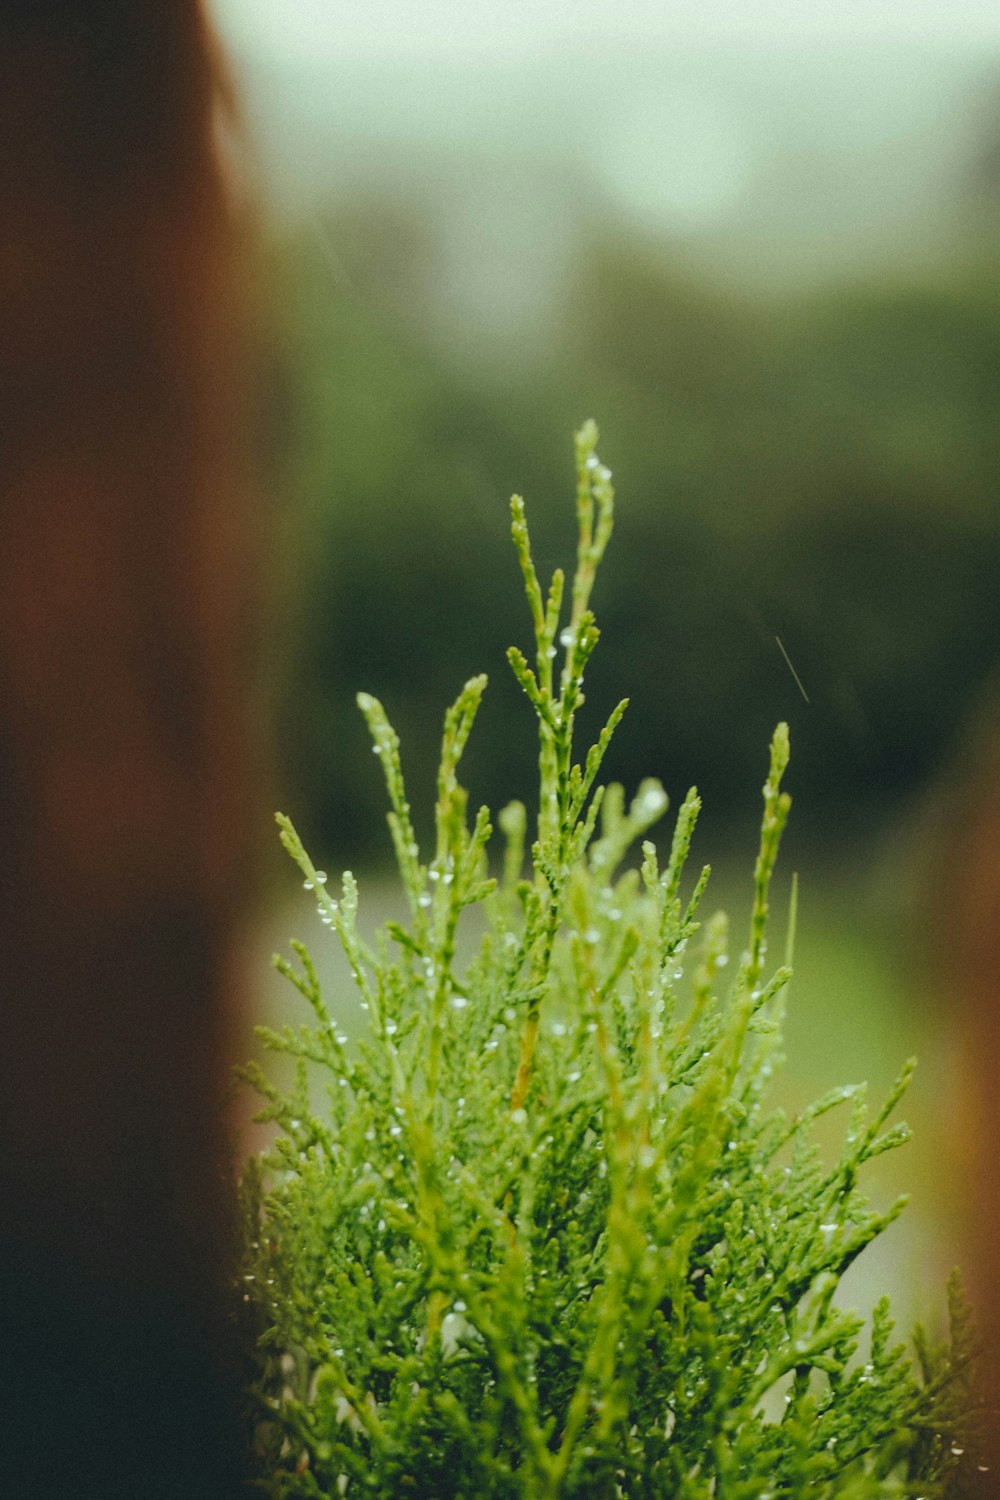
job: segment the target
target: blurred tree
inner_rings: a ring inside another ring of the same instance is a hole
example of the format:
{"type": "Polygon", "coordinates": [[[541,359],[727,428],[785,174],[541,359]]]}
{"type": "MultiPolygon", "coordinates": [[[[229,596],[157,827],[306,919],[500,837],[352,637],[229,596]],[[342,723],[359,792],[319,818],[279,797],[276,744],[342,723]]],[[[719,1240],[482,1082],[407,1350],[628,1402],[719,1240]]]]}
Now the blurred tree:
{"type": "Polygon", "coordinates": [[[986,1352],[980,1379],[990,1406],[988,1450],[992,1473],[984,1494],[995,1494],[995,1475],[1000,1469],[1000,1287],[996,1272],[997,1243],[1000,1238],[1000,1158],[996,1146],[1000,1128],[1000,909],[1000,682],[994,677],[966,721],[954,755],[948,761],[928,803],[935,825],[925,860],[923,929],[928,937],[928,956],[950,1012],[957,1018],[957,1089],[944,1110],[945,1152],[963,1186],[963,1264],[986,1352]]]}
{"type": "Polygon", "coordinates": [[[956,724],[996,664],[1000,601],[994,584],[1000,553],[992,490],[1000,464],[995,405],[1000,356],[1000,303],[985,279],[948,272],[913,283],[879,278],[805,298],[761,304],[696,281],[653,243],[592,223],[565,300],[564,323],[545,360],[491,381],[437,338],[429,306],[436,254],[431,221],[345,206],[343,226],[330,214],[337,272],[300,242],[283,248],[287,367],[301,414],[288,443],[288,474],[306,530],[301,613],[289,684],[290,770],[313,814],[312,837],[352,859],[370,852],[382,824],[378,777],[369,774],[351,697],[359,685],[385,696],[403,730],[415,787],[431,785],[438,711],[472,670],[491,671],[481,743],[473,759],[474,790],[494,803],[525,788],[535,752],[501,655],[510,635],[506,498],[515,487],[531,497],[541,558],[560,556],[558,510],[569,472],[565,436],[585,413],[597,415],[624,502],[617,548],[602,579],[605,637],[592,665],[591,700],[606,707],[623,679],[635,688],[635,704],[615,742],[613,773],[631,783],[654,771],[677,796],[697,779],[711,820],[751,819],[761,746],[779,717],[792,719],[799,838],[883,824],[945,756],[956,724]],[[783,645],[808,692],[806,703],[781,651],[783,645]],[[458,636],[462,659],[450,659],[441,642],[458,636]]]}
{"type": "Polygon", "coordinates": [[[4,920],[0,932],[0,1345],[5,1363],[0,1421],[0,1489],[6,1500],[221,1499],[236,1492],[241,1463],[221,1309],[229,1209],[222,1131],[229,933],[240,889],[248,777],[246,547],[234,354],[232,229],[215,150],[221,76],[198,0],[8,0],[0,17],[0,223],[2,230],[0,409],[4,438],[0,467],[0,838],[4,920]]]}

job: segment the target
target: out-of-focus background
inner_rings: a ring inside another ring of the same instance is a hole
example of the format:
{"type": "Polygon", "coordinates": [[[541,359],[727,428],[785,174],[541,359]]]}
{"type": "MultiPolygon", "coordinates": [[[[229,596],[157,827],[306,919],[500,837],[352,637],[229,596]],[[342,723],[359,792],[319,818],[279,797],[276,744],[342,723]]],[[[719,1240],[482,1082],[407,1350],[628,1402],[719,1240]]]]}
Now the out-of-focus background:
{"type": "MultiPolygon", "coordinates": [[[[451,0],[214,0],[252,146],[265,243],[267,320],[258,357],[259,455],[276,521],[273,566],[279,597],[271,661],[278,694],[277,796],[330,869],[354,867],[374,917],[390,902],[382,783],[352,698],[359,687],[380,695],[400,733],[418,830],[428,826],[441,713],[468,675],[486,669],[492,682],[465,765],[473,796],[494,806],[533,787],[535,747],[530,716],[502,657],[528,630],[508,528],[508,494],[524,493],[543,569],[568,560],[573,542],[571,430],[593,414],[619,491],[618,528],[594,598],[604,635],[591,671],[592,726],[624,691],[633,701],[609,759],[616,780],[659,775],[675,803],[695,781],[707,806],[697,855],[717,865],[717,901],[745,912],[768,735],[780,717],[791,722],[793,812],[775,912],[780,931],[791,870],[802,882],[785,1094],[792,1106],[836,1083],[866,1079],[878,1095],[912,1051],[921,1063],[906,1111],[918,1138],[871,1179],[876,1197],[908,1185],[914,1205],[852,1277],[860,1303],[891,1281],[902,1319],[942,1320],[944,1279],[976,1218],[985,1131],[967,1058],[992,1046],[994,979],[974,926],[995,885],[990,801],[1000,661],[1000,294],[1000,10],[959,0],[577,1],[483,7],[451,0]]],[[[274,1007],[264,954],[291,933],[326,940],[275,857],[273,918],[260,941],[260,1008],[274,1007]]]]}

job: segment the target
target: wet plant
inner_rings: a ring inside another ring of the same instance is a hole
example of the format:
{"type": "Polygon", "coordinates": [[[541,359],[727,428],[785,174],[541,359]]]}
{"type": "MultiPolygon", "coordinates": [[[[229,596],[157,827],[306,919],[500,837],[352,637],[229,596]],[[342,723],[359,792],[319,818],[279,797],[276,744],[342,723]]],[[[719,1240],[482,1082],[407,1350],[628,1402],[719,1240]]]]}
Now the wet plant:
{"type": "Polygon", "coordinates": [[[490,812],[471,813],[457,771],[487,680],[473,677],[445,715],[432,851],[417,848],[395,731],[379,701],[359,695],[392,805],[388,822],[410,918],[386,924],[373,946],[358,934],[358,885],[346,872],[335,896],[287,817],[278,815],[281,838],[351,969],[355,994],[336,997],[335,1011],[360,1004],[366,1034],[353,1044],[336,1020],[305,946],[275,961],[312,1013],[311,1025],[259,1031],[265,1047],[296,1058],[296,1084],[282,1091],[255,1064],[242,1071],[264,1098],[259,1118],[277,1126],[275,1145],[249,1164],[242,1184],[247,1226],[240,1307],[255,1336],[251,1423],[262,1488],[273,1497],[363,1496],[431,1500],[656,1500],[943,1496],[973,1472],[968,1321],[957,1286],[951,1286],[952,1341],[937,1348],[918,1329],[911,1352],[895,1340],[887,1300],[866,1321],[837,1305],[840,1277],[904,1206],[871,1207],[862,1188],[865,1164],[905,1140],[906,1126],[889,1123],[913,1069],[872,1109],[862,1088],[836,1088],[792,1120],[768,1103],[791,967],[767,965],[769,890],[790,800],[781,787],[790,748],[784,724],[771,743],[748,938],[731,956],[725,916],[702,917],[709,872],[685,873],[700,803],[692,789],[661,852],[647,834],[668,808],[662,785],[647,779],[632,798],[598,778],[624,699],[583,756],[573,744],[587,663],[599,640],[590,595],[612,529],[614,491],[590,422],[576,436],[577,559],[571,581],[557,570],[545,592],[536,573],[522,500],[512,500],[512,529],[534,630],[533,659],[512,647],[508,659],[538,723],[540,792],[529,851],[526,807],[514,802],[498,814],[504,847],[496,879],[489,869],[490,812]],[[840,1154],[826,1162],[810,1137],[815,1121],[838,1108],[848,1113],[840,1154]],[[471,963],[459,963],[459,927],[471,917],[480,935],[471,963]]]}

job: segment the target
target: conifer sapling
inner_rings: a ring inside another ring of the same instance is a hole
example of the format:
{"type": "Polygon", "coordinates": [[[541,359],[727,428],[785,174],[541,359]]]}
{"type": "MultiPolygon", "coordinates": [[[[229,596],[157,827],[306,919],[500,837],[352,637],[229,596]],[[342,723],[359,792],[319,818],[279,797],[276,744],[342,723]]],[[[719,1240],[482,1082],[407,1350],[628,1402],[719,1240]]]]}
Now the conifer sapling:
{"type": "Polygon", "coordinates": [[[356,993],[327,999],[305,946],[275,961],[312,1013],[311,1025],[259,1030],[264,1046],[297,1059],[296,1085],[283,1092],[254,1064],[243,1070],[279,1131],[273,1147],[248,1165],[242,1187],[248,1229],[240,1289],[255,1341],[251,1420],[262,1488],[273,1497],[420,1497],[424,1500],[674,1500],[942,1496],[971,1469],[968,1317],[953,1285],[951,1344],[935,1349],[918,1330],[914,1358],[893,1337],[888,1302],[877,1305],[869,1326],[836,1303],[841,1275],[903,1207],[871,1208],[863,1192],[864,1164],[906,1139],[905,1126],[888,1123],[912,1072],[908,1064],[884,1104],[870,1111],[861,1088],[836,1088],[794,1120],[768,1105],[790,968],[766,963],[769,888],[790,799],[780,788],[790,749],[784,724],[772,739],[747,945],[730,958],[725,916],[701,917],[709,869],[689,881],[685,870],[700,805],[694,789],[684,799],[663,853],[646,834],[668,809],[660,782],[645,780],[633,798],[597,779],[625,699],[582,757],[573,744],[586,667],[598,640],[590,593],[612,530],[614,492],[591,422],[576,435],[577,559],[569,589],[559,570],[544,593],[535,569],[522,500],[512,500],[512,531],[534,630],[533,659],[512,647],[508,659],[538,721],[539,797],[526,868],[527,811],[515,801],[498,814],[504,846],[497,879],[489,874],[490,812],[471,813],[457,771],[487,680],[470,679],[445,717],[432,851],[417,848],[395,731],[377,699],[358,695],[389,791],[389,828],[410,917],[365,942],[357,929],[358,886],[347,872],[335,897],[286,816],[278,816],[282,841],[350,965],[356,993]],[[826,1163],[809,1137],[815,1120],[836,1108],[848,1112],[840,1155],[826,1163]],[[332,1014],[360,1004],[364,1038],[353,1045],[332,1014]],[[479,938],[471,964],[459,964],[459,924],[471,921],[479,938]]]}

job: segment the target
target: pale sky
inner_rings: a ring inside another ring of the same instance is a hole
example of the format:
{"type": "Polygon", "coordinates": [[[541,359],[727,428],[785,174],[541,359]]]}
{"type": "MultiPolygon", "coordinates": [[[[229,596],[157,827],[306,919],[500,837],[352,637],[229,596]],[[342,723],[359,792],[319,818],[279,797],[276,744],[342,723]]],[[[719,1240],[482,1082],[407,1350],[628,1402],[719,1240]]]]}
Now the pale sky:
{"type": "Polygon", "coordinates": [[[995,0],[817,0],[622,0],[496,0],[478,4],[471,0],[212,0],[220,26],[235,48],[278,60],[361,59],[414,59],[464,53],[495,54],[545,47],[569,37],[670,40],[753,39],[769,45],[880,40],[919,41],[962,47],[1000,44],[1000,7],[995,0]]]}
{"type": "Polygon", "coordinates": [[[715,238],[718,254],[765,273],[824,267],[907,235],[906,218],[945,198],[967,167],[980,109],[1000,95],[1000,0],[571,0],[210,0],[237,74],[261,169],[260,191],[280,213],[302,218],[347,191],[423,194],[437,225],[451,224],[455,286],[472,278],[468,298],[478,306],[519,254],[535,254],[537,278],[562,275],[560,183],[593,193],[613,211],[661,234],[715,238]],[[503,255],[490,264],[479,247],[488,220],[503,255]]]}

